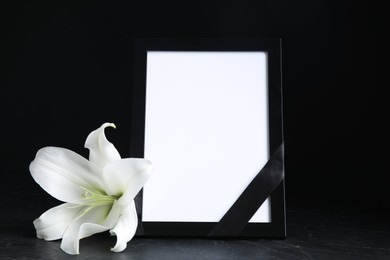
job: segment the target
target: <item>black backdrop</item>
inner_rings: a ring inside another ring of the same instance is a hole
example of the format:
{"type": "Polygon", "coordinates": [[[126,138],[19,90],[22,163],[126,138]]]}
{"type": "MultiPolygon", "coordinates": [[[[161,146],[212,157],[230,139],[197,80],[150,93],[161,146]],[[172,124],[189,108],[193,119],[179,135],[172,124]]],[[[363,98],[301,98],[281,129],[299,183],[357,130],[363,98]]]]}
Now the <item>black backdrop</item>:
{"type": "Polygon", "coordinates": [[[317,206],[319,202],[341,208],[348,206],[384,208],[389,193],[386,178],[389,172],[384,164],[387,156],[385,121],[388,117],[385,111],[385,86],[381,81],[383,69],[379,66],[381,51],[379,47],[379,18],[372,15],[371,6],[353,1],[337,0],[301,0],[297,1],[279,0],[157,1],[144,0],[140,1],[79,1],[72,3],[65,1],[3,1],[0,8],[1,34],[0,65],[1,107],[0,159],[1,185],[6,187],[9,182],[19,182],[22,189],[41,192],[28,173],[28,165],[39,148],[50,145],[66,147],[86,156],[88,152],[82,147],[89,132],[108,120],[118,125],[116,130],[107,130],[108,137],[117,147],[123,157],[129,156],[130,143],[131,90],[133,77],[133,38],[138,37],[282,37],[283,48],[284,125],[286,150],[286,184],[287,208],[302,205],[310,207],[317,206]]]}

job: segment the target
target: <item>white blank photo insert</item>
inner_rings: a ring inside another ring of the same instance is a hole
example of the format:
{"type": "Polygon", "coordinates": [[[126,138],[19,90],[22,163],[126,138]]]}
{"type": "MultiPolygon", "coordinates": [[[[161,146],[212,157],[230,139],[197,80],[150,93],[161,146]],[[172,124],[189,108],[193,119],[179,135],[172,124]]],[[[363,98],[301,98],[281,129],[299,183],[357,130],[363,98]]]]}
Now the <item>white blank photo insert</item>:
{"type": "MultiPolygon", "coordinates": [[[[267,69],[267,54],[263,52],[221,52],[167,51],[148,51],[147,56],[147,72],[144,157],[153,163],[154,170],[143,191],[143,207],[142,220],[146,222],[218,222],[228,210],[269,159],[267,69]]],[[[271,222],[270,202],[268,198],[249,222],[271,222]]]]}

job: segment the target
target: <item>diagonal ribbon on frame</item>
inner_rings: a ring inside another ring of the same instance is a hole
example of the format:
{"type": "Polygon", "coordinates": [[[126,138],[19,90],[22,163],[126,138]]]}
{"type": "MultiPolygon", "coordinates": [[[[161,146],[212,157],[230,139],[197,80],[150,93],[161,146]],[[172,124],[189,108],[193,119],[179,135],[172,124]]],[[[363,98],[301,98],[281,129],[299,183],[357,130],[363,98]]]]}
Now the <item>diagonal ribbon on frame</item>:
{"type": "Polygon", "coordinates": [[[213,228],[208,235],[210,237],[229,237],[238,236],[248,223],[253,216],[263,203],[271,194],[284,178],[284,143],[282,143],[274,153],[269,160],[244,191],[223,217],[213,228]]]}

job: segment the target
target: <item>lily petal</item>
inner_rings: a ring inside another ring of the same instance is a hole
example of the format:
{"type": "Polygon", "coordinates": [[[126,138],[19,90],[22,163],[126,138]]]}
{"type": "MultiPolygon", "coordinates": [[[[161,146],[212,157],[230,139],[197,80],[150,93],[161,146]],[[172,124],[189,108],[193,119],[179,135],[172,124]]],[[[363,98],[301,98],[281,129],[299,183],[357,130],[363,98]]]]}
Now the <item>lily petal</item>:
{"type": "Polygon", "coordinates": [[[113,144],[108,141],[105,135],[104,131],[106,127],[110,127],[117,128],[113,123],[104,123],[101,127],[95,130],[89,134],[86,140],[85,144],[85,148],[88,148],[90,151],[89,157],[89,161],[97,165],[102,168],[107,164],[113,161],[120,160],[121,156],[113,144]]]}
{"type": "MultiPolygon", "coordinates": [[[[119,201],[120,201],[125,194],[132,200],[141,189],[144,185],[149,177],[152,169],[152,164],[146,159],[128,158],[112,162],[106,165],[103,170],[103,178],[107,194],[112,195],[123,195],[119,201]]],[[[127,207],[128,205],[124,206],[127,207]]]]}
{"type": "Polygon", "coordinates": [[[34,179],[44,190],[57,199],[66,202],[77,204],[83,204],[82,195],[84,191],[82,187],[86,188],[93,187],[96,189],[102,189],[103,187],[101,177],[98,173],[102,171],[83,157],[72,151],[67,149],[56,147],[45,147],[38,151],[35,158],[31,163],[29,168],[32,176],[34,179]]]}
{"type": "Polygon", "coordinates": [[[107,216],[112,206],[103,206],[94,209],[90,211],[86,214],[80,217],[75,217],[66,230],[62,239],[61,246],[62,250],[69,254],[79,254],[79,240],[92,235],[98,233],[108,230],[111,228],[104,225],[107,216]]]}
{"type": "Polygon", "coordinates": [[[129,242],[134,236],[136,232],[138,221],[137,214],[134,201],[133,201],[127,209],[123,212],[114,228],[110,230],[110,233],[117,236],[117,241],[115,245],[111,250],[115,252],[120,252],[124,250],[127,246],[127,242],[129,242]]]}
{"type": "Polygon", "coordinates": [[[54,240],[62,238],[64,233],[68,227],[71,222],[80,211],[80,208],[71,207],[75,205],[69,203],[65,203],[50,209],[45,212],[37,219],[33,223],[37,233],[37,237],[49,241],[54,240]]]}
{"type": "Polygon", "coordinates": [[[109,229],[109,228],[98,224],[92,223],[85,223],[81,224],[79,232],[79,239],[82,239],[90,236],[94,234],[103,232],[109,229]]]}

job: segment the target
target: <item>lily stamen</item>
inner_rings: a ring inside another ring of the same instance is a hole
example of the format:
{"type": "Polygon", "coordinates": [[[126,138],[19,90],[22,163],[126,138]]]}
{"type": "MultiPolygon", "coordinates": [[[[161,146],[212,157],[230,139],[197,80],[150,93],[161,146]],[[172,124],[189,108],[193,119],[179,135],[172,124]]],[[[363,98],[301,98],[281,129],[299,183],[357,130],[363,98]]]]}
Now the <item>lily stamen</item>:
{"type": "Polygon", "coordinates": [[[85,202],[72,207],[72,208],[81,207],[85,207],[85,208],[78,217],[79,218],[80,218],[93,209],[97,207],[111,205],[113,205],[114,201],[120,198],[120,196],[109,195],[105,193],[98,191],[88,189],[84,187],[80,187],[85,191],[82,194],[82,196],[85,201],[85,202]]]}

